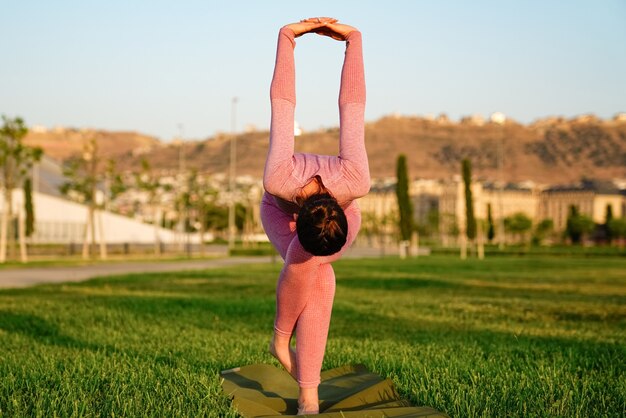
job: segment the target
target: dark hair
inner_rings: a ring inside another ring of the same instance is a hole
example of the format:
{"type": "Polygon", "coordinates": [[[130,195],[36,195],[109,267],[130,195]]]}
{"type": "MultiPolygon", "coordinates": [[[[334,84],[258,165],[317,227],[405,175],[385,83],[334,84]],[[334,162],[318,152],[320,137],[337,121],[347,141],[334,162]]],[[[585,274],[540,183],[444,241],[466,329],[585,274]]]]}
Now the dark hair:
{"type": "Polygon", "coordinates": [[[348,228],[348,224],[344,211],[333,196],[327,192],[324,192],[308,197],[303,203],[297,217],[296,226],[297,234],[300,242],[304,249],[314,255],[319,256],[325,256],[334,254],[341,250],[347,240],[348,228]]]}

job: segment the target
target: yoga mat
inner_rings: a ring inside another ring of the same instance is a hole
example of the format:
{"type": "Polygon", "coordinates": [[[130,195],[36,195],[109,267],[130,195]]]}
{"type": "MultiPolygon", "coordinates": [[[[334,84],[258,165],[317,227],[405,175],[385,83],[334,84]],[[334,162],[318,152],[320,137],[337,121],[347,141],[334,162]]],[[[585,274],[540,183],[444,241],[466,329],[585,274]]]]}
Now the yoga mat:
{"type": "MultiPolygon", "coordinates": [[[[322,372],[319,389],[320,407],[320,414],[315,416],[327,418],[357,418],[405,417],[438,418],[449,416],[429,407],[415,407],[410,405],[408,401],[401,399],[390,379],[385,379],[369,371],[362,365],[344,366],[322,372]]],[[[296,416],[297,410],[298,386],[294,379],[284,370],[265,364],[255,364],[222,371],[222,388],[227,395],[232,398],[234,406],[244,418],[275,418],[289,416],[296,416]]]]}

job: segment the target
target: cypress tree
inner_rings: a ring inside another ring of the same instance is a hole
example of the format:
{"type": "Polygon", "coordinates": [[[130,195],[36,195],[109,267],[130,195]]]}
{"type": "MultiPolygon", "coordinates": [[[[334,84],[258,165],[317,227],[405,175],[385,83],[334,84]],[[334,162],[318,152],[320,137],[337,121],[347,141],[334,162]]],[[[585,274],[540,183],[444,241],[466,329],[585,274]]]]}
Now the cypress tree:
{"type": "Polygon", "coordinates": [[[406,160],[406,156],[402,154],[398,156],[397,163],[397,176],[396,191],[399,213],[399,227],[402,240],[410,240],[413,229],[413,211],[412,204],[409,198],[408,189],[408,172],[406,160]]]}
{"type": "Polygon", "coordinates": [[[492,207],[490,203],[487,206],[487,215],[488,227],[487,236],[490,243],[495,237],[495,228],[492,215],[492,207]]]}
{"type": "Polygon", "coordinates": [[[570,205],[566,222],[566,235],[571,239],[572,243],[576,244],[580,242],[582,234],[580,230],[579,223],[579,214],[578,207],[574,205],[570,205]]]}
{"type": "Polygon", "coordinates": [[[571,240],[572,244],[581,244],[584,235],[590,233],[594,228],[594,222],[590,217],[580,213],[578,207],[574,205],[570,205],[566,225],[566,234],[571,240]]]}
{"type": "Polygon", "coordinates": [[[466,234],[468,239],[473,240],[476,238],[476,234],[477,230],[476,221],[474,214],[472,193],[471,188],[471,163],[469,159],[462,159],[462,175],[464,183],[465,189],[466,215],[466,234]]]}
{"type": "Polygon", "coordinates": [[[613,241],[614,235],[615,235],[612,226],[612,222],[613,216],[612,205],[608,204],[606,206],[605,223],[604,227],[606,234],[606,238],[609,244],[613,241]]]}

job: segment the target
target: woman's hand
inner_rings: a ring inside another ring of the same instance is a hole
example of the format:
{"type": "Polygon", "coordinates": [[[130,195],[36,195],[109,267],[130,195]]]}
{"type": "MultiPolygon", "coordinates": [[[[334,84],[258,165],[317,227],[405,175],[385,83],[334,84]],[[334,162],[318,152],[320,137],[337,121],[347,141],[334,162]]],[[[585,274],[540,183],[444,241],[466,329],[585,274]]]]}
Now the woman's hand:
{"type": "Polygon", "coordinates": [[[286,25],[283,27],[289,29],[293,31],[296,38],[304,34],[311,32],[315,32],[319,29],[328,24],[337,22],[337,19],[330,18],[326,17],[319,17],[317,18],[312,18],[304,19],[299,22],[286,25]]]}
{"type": "Polygon", "coordinates": [[[322,26],[312,31],[318,34],[330,37],[337,40],[345,41],[350,33],[357,30],[356,28],[345,24],[338,23],[334,22],[329,22],[322,26]]]}

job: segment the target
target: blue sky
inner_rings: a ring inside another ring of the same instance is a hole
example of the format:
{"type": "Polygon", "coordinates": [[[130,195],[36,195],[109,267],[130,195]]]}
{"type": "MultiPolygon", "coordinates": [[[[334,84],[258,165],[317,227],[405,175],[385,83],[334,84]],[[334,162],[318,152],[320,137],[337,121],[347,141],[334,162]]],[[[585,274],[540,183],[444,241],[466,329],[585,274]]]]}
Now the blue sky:
{"type": "MultiPolygon", "coordinates": [[[[487,116],[496,110],[524,123],[552,115],[573,116],[589,112],[608,119],[618,112],[626,112],[626,0],[405,1],[269,1],[55,0],[0,1],[0,114],[23,117],[28,124],[137,131],[170,140],[177,135],[181,124],[185,138],[199,139],[231,130],[231,98],[237,97],[237,131],[251,124],[262,130],[269,127],[269,88],[273,67],[277,30],[284,24],[311,16],[333,16],[363,31],[368,100],[366,118],[371,121],[392,113],[419,115],[446,113],[453,119],[472,114],[487,116]]],[[[297,39],[296,55],[298,100],[296,118],[305,130],[338,125],[337,103],[343,44],[314,34],[297,39]]]]}

